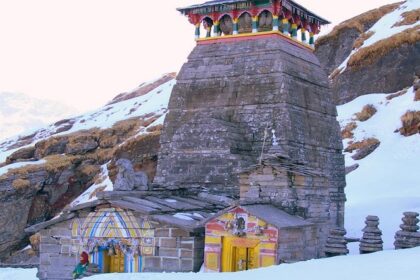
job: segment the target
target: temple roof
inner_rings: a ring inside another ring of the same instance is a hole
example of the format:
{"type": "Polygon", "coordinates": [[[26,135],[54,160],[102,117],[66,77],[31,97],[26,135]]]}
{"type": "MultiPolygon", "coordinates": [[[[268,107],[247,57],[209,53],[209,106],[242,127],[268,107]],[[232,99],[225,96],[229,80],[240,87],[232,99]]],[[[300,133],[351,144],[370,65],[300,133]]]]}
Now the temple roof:
{"type": "MultiPolygon", "coordinates": [[[[196,13],[201,13],[200,10],[204,8],[207,8],[221,6],[228,4],[236,4],[250,2],[256,2],[253,0],[211,0],[201,4],[197,4],[182,8],[176,9],[184,14],[191,12],[195,14],[196,13]]],[[[294,14],[298,14],[307,18],[312,18],[319,22],[321,26],[325,24],[330,24],[330,22],[307,9],[294,1],[290,0],[282,0],[282,6],[290,10],[294,14]]],[[[225,11],[222,8],[221,11],[225,11]]]]}
{"type": "Polygon", "coordinates": [[[224,214],[229,212],[236,208],[240,208],[262,220],[274,226],[278,229],[291,228],[312,226],[313,224],[307,221],[302,218],[297,216],[293,216],[280,209],[269,204],[252,204],[244,205],[243,204],[236,206],[232,206],[217,213],[213,216],[203,221],[200,223],[204,226],[209,222],[219,217],[224,214]]]}
{"type": "MultiPolygon", "coordinates": [[[[98,193],[98,200],[81,204],[74,207],[64,209],[63,212],[51,220],[34,225],[25,229],[26,232],[35,233],[41,230],[59,223],[72,219],[77,216],[78,211],[86,210],[90,211],[98,206],[106,205],[120,209],[130,210],[145,215],[158,222],[175,226],[190,232],[198,232],[203,229],[201,223],[203,220],[211,216],[215,212],[231,205],[231,201],[226,198],[208,194],[202,193],[194,197],[181,197],[145,191],[114,191],[98,193]]],[[[97,217],[95,212],[92,217],[97,217]]]]}

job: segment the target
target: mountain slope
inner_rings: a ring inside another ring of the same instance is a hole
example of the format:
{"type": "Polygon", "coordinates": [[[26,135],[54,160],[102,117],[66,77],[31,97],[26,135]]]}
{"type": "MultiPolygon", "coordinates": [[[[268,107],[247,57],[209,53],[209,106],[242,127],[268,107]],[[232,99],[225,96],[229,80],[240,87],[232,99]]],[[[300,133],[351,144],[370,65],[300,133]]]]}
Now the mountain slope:
{"type": "Polygon", "coordinates": [[[20,93],[8,93],[4,92],[0,94],[0,141],[12,136],[33,131],[49,124],[62,118],[67,117],[75,113],[77,109],[52,101],[36,99],[20,93]]]}
{"type": "Polygon", "coordinates": [[[173,78],[158,82],[154,81],[152,87],[148,82],[135,90],[127,96],[99,109],[80,116],[54,123],[29,135],[12,138],[0,143],[0,203],[4,210],[0,212],[0,223],[3,227],[0,233],[0,258],[28,243],[23,229],[33,224],[50,219],[81,194],[90,186],[100,182],[104,172],[112,178],[116,173],[114,162],[122,157],[131,160],[135,168],[144,170],[152,181],[155,173],[159,144],[160,132],[167,110],[170,94],[175,83],[173,78]],[[141,94],[135,94],[147,87],[141,94]]]}
{"type": "Polygon", "coordinates": [[[340,24],[329,34],[317,41],[316,53],[331,79],[333,92],[337,104],[344,104],[361,95],[376,92],[392,93],[404,87],[411,85],[414,75],[420,75],[420,2],[415,0],[408,0],[404,2],[388,5],[353,18],[340,24]]]}
{"type": "Polygon", "coordinates": [[[346,194],[348,200],[346,206],[346,226],[349,236],[361,237],[365,217],[369,215],[376,215],[380,217],[380,227],[383,232],[384,246],[387,250],[393,248],[394,236],[401,223],[402,213],[408,211],[420,212],[420,187],[418,183],[418,178],[420,162],[420,141],[419,126],[417,122],[417,131],[413,131],[415,135],[405,136],[401,134],[400,129],[403,125],[402,118],[407,111],[420,112],[420,102],[414,102],[415,92],[413,87],[402,91],[395,95],[385,94],[372,94],[362,96],[344,105],[338,107],[339,120],[343,130],[350,124],[352,128],[351,133],[343,142],[346,152],[346,166],[353,166],[358,168],[346,176],[347,181],[346,194]],[[360,113],[365,106],[372,106],[377,111],[371,117],[363,121],[359,121],[360,113]],[[373,146],[369,155],[369,145],[366,139],[377,139],[379,146],[373,146]],[[353,150],[351,146],[356,147],[355,143],[360,143],[359,148],[353,150]],[[361,152],[364,148],[367,152],[365,158],[361,152]]]}

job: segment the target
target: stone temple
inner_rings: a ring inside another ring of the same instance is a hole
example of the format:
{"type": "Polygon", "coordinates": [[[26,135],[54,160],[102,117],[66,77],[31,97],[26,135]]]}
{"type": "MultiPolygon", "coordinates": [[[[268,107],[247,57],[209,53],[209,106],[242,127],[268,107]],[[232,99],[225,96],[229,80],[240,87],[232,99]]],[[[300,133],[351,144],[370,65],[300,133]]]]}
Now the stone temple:
{"type": "Polygon", "coordinates": [[[41,237],[40,252],[41,262],[39,274],[41,279],[71,279],[71,273],[81,252],[88,252],[92,266],[91,273],[128,272],[197,271],[204,264],[205,271],[220,272],[232,272],[303,260],[347,253],[344,236],[345,169],[340,130],[327,78],[313,52],[314,36],[327,21],[291,0],[214,0],[202,4],[179,9],[195,27],[197,45],[180,71],[170,99],[169,111],[164,124],[156,176],[151,186],[145,186],[140,190],[123,190],[99,193],[98,200],[65,209],[59,218],[27,228],[28,233],[39,232],[41,237]]]}
{"type": "Polygon", "coordinates": [[[220,0],[180,9],[196,27],[197,45],[180,71],[169,104],[169,113],[165,121],[155,183],[171,189],[179,189],[193,195],[202,192],[227,196],[238,200],[242,188],[239,174],[257,164],[263,165],[262,157],[270,155],[272,132],[288,163],[282,162],[283,166],[294,166],[275,175],[262,173],[254,176],[254,196],[246,199],[255,202],[273,203],[290,214],[299,216],[319,225],[323,243],[331,227],[343,227],[344,222],[345,184],[344,160],[339,125],[336,119],[336,109],[333,103],[327,77],[313,52],[313,37],[320,31],[320,26],[328,22],[293,1],[285,0],[238,1],[220,0]],[[291,179],[294,173],[306,175],[299,181],[291,179]],[[204,26],[207,33],[200,37],[200,26],[204,26]]]}

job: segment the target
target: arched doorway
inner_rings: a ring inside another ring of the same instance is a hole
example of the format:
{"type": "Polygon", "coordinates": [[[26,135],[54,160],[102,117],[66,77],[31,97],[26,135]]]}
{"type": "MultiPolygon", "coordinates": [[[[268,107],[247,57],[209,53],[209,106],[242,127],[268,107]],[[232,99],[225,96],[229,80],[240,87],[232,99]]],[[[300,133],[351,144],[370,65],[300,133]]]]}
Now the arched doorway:
{"type": "Polygon", "coordinates": [[[273,29],[273,17],[272,13],[266,10],[264,10],[264,11],[260,13],[258,21],[258,31],[261,32],[272,31],[273,29]]]}
{"type": "Polygon", "coordinates": [[[245,12],[239,17],[238,22],[238,30],[239,34],[247,33],[251,33],[252,31],[252,19],[251,15],[247,12],[245,12]]]}
{"type": "Polygon", "coordinates": [[[224,15],[220,20],[220,28],[223,35],[232,35],[233,33],[233,22],[232,18],[228,15],[224,15]]]}

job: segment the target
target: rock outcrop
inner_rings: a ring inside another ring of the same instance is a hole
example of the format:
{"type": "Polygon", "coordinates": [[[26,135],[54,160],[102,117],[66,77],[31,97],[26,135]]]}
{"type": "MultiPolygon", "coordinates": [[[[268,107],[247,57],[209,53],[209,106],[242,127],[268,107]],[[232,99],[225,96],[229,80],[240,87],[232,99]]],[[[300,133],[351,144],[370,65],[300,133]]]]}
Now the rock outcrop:
{"type": "MultiPolygon", "coordinates": [[[[3,228],[0,232],[0,259],[6,258],[15,251],[27,245],[29,241],[24,229],[29,226],[52,218],[59,213],[66,206],[93,184],[102,178],[99,178],[101,167],[109,162],[108,167],[111,179],[115,180],[117,176],[116,162],[121,158],[127,159],[129,163],[126,167],[130,176],[122,176],[121,183],[123,179],[131,178],[127,184],[136,189],[147,189],[148,179],[152,180],[156,173],[157,159],[161,126],[157,126],[152,123],[159,117],[154,114],[149,114],[142,117],[130,118],[117,122],[110,128],[104,129],[95,128],[62,135],[48,137],[48,134],[32,146],[19,148],[6,159],[4,166],[20,163],[14,169],[10,169],[0,177],[0,204],[2,208],[0,215],[0,224],[3,228]]],[[[15,143],[1,143],[0,146],[8,146],[10,150],[32,142],[37,138],[45,135],[46,131],[40,131],[28,136],[19,138],[15,143]]],[[[64,119],[51,127],[60,127],[72,122],[64,119]]]]}
{"type": "MultiPolygon", "coordinates": [[[[344,104],[364,94],[377,93],[392,93],[411,85],[414,75],[420,75],[420,35],[418,27],[413,27],[377,42],[364,48],[363,42],[375,34],[369,30],[372,26],[389,13],[396,12],[406,4],[400,2],[375,9],[350,19],[338,25],[327,35],[318,39],[316,43],[316,53],[324,69],[330,76],[333,94],[336,104],[344,104]],[[350,56],[345,70],[338,67],[350,56]]],[[[397,24],[410,26],[413,22],[394,23],[397,24]]],[[[419,12],[415,10],[417,14],[417,21],[419,12]]]]}
{"type": "Polygon", "coordinates": [[[120,159],[115,163],[118,169],[118,173],[114,185],[114,191],[123,191],[144,190],[148,190],[148,179],[147,175],[143,172],[136,172],[135,173],[132,162],[126,159],[120,159]]]}

